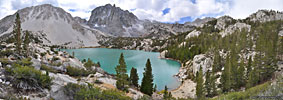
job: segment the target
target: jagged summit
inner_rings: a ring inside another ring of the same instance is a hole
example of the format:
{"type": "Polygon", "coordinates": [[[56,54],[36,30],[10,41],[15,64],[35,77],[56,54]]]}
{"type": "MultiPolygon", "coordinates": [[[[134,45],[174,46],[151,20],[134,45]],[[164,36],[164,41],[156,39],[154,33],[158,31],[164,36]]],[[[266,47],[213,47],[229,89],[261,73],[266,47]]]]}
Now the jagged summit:
{"type": "Polygon", "coordinates": [[[137,33],[140,33],[139,30],[143,29],[137,25],[139,20],[138,19],[135,15],[127,10],[122,10],[121,8],[117,7],[114,4],[113,6],[110,4],[106,4],[105,6],[101,6],[96,8],[93,10],[92,10],[90,18],[88,21],[88,25],[93,28],[95,28],[115,36],[138,36],[137,33]]]}

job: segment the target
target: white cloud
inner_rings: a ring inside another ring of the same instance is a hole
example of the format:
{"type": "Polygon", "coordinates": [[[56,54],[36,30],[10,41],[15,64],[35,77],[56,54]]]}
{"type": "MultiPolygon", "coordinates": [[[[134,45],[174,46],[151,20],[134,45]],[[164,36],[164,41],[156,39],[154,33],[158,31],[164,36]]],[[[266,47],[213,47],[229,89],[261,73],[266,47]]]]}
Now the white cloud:
{"type": "Polygon", "coordinates": [[[132,11],[138,18],[143,19],[147,19],[160,21],[165,22],[175,22],[180,20],[181,18],[190,16],[191,18],[195,18],[207,16],[214,16],[214,17],[222,15],[229,15],[236,18],[244,18],[251,14],[251,13],[255,12],[259,9],[271,9],[283,11],[283,0],[195,0],[196,2],[192,4],[191,0],[0,0],[0,19],[8,15],[12,14],[16,12],[16,10],[21,9],[25,7],[48,3],[58,7],[62,8],[66,11],[72,14],[72,16],[77,16],[88,19],[90,16],[92,11],[95,7],[102,6],[109,3],[113,5],[114,4],[119,7],[125,10],[136,9],[132,11]],[[162,11],[167,8],[171,8],[168,14],[163,15],[162,11]],[[69,9],[73,9],[76,11],[69,11],[69,9]]]}
{"type": "Polygon", "coordinates": [[[283,0],[235,0],[237,1],[233,1],[233,4],[231,8],[226,14],[231,16],[235,18],[245,18],[249,16],[250,14],[254,13],[260,9],[271,9],[276,10],[283,11],[283,0]]]}

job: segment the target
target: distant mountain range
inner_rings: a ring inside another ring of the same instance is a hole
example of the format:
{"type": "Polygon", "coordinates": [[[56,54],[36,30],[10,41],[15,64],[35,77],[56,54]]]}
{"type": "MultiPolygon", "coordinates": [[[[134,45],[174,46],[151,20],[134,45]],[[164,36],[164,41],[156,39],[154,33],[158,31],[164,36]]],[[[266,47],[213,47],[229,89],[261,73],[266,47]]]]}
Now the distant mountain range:
{"type": "MultiPolygon", "coordinates": [[[[197,19],[193,22],[188,22],[184,24],[173,24],[163,23],[155,21],[145,20],[141,20],[132,13],[126,10],[126,11],[114,5],[107,4],[107,5],[98,7],[92,10],[89,20],[86,20],[79,17],[72,17],[69,13],[58,7],[55,7],[49,4],[42,4],[44,5],[33,6],[18,10],[16,13],[19,13],[21,18],[22,24],[22,29],[32,31],[32,33],[40,37],[45,44],[52,45],[64,45],[72,47],[76,47],[99,46],[98,42],[103,40],[106,37],[146,37],[162,39],[166,39],[172,35],[176,35],[181,32],[185,32],[193,30],[196,27],[200,27],[207,22],[212,20],[216,18],[211,18],[197,19]]],[[[4,36],[12,32],[14,22],[16,14],[6,16],[6,17],[0,20],[0,36],[4,36]]],[[[273,17],[266,17],[262,14],[265,12],[259,12],[249,16],[250,20],[256,20],[265,21],[275,19],[283,19],[283,16],[282,12],[274,14],[280,14],[273,17]]]]}

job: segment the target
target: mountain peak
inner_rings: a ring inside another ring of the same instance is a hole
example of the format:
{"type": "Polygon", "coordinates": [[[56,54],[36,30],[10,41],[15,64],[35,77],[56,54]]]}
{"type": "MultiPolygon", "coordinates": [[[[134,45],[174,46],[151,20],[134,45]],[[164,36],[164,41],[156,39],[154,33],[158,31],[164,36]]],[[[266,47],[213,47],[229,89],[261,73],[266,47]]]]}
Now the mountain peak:
{"type": "Polygon", "coordinates": [[[255,21],[264,22],[276,20],[283,20],[283,12],[276,11],[272,10],[258,10],[257,12],[250,15],[247,19],[249,19],[251,21],[255,21]]]}
{"type": "Polygon", "coordinates": [[[122,10],[121,8],[117,7],[114,4],[113,6],[110,4],[106,4],[105,6],[101,6],[96,8],[93,10],[92,11],[90,18],[88,21],[88,25],[91,27],[96,28],[107,33],[111,34],[115,36],[127,36],[130,34],[125,34],[125,33],[127,30],[125,28],[131,27],[138,22],[138,18],[132,13],[126,10],[122,10]]]}

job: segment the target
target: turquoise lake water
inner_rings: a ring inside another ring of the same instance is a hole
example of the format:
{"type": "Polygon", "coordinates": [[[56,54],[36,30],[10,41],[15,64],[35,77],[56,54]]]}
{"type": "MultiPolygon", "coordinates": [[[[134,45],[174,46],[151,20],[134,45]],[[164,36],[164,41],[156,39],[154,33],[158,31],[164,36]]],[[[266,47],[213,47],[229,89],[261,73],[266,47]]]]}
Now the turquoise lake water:
{"type": "Polygon", "coordinates": [[[123,50],[117,49],[97,48],[83,48],[81,49],[66,49],[64,50],[70,54],[72,54],[72,52],[74,52],[76,57],[81,60],[90,58],[93,62],[100,62],[102,69],[103,69],[107,72],[113,74],[115,74],[115,68],[118,64],[118,62],[121,52],[122,54],[123,52],[127,67],[128,75],[130,75],[130,71],[133,66],[137,69],[139,77],[139,83],[140,85],[142,79],[146,61],[149,58],[151,62],[152,69],[154,77],[154,84],[157,84],[157,89],[160,90],[164,89],[165,84],[169,89],[169,90],[177,88],[180,84],[180,83],[173,75],[177,74],[180,67],[180,65],[178,62],[171,60],[164,59],[160,59],[158,58],[160,54],[159,52],[149,52],[134,50],[123,50]]]}

